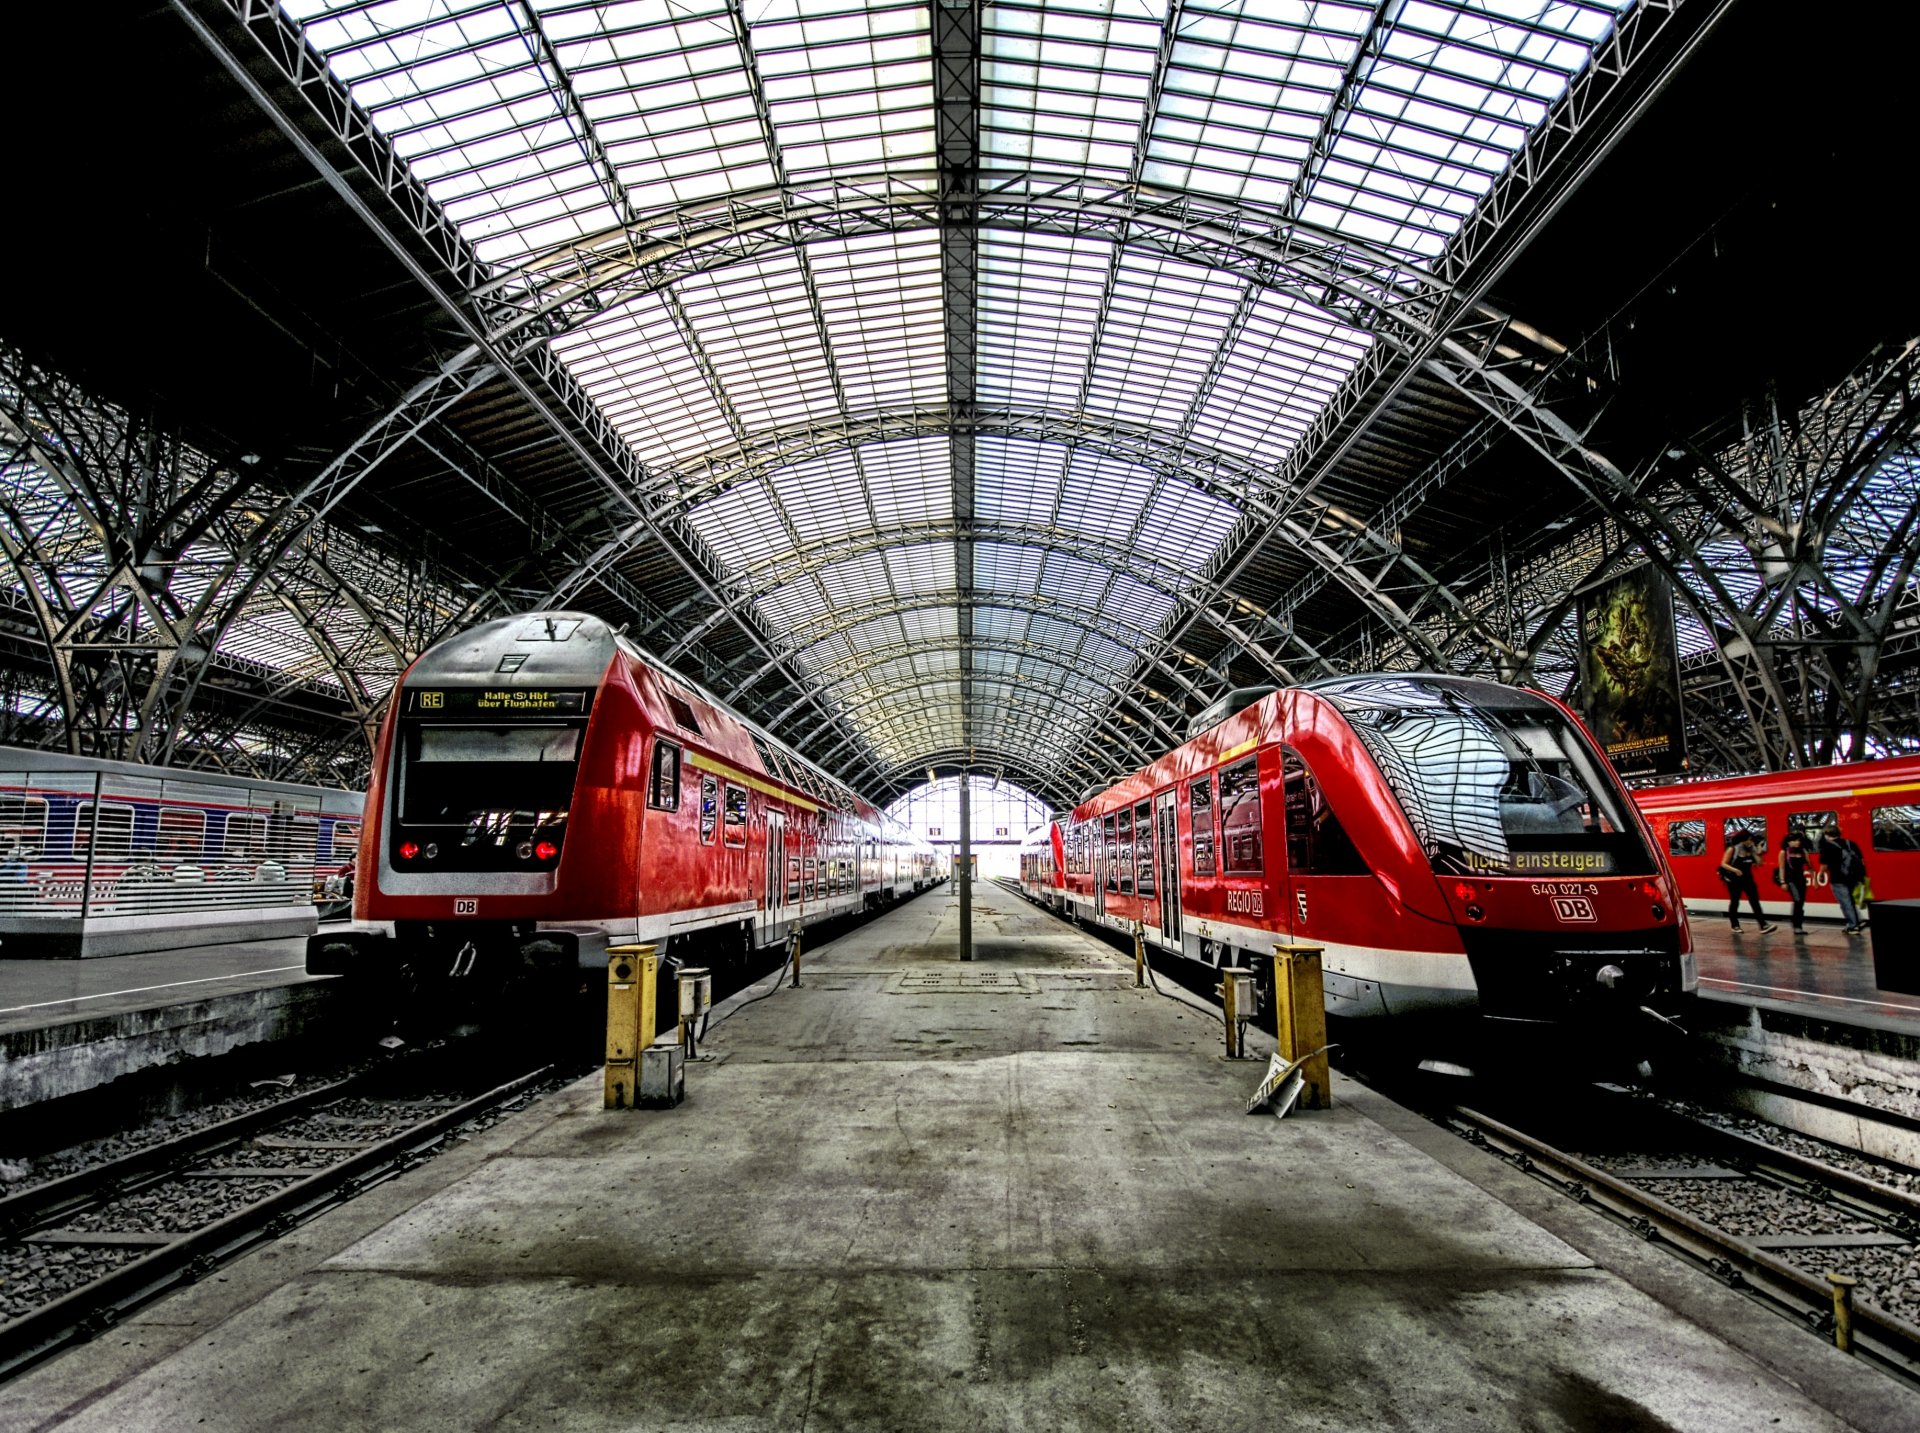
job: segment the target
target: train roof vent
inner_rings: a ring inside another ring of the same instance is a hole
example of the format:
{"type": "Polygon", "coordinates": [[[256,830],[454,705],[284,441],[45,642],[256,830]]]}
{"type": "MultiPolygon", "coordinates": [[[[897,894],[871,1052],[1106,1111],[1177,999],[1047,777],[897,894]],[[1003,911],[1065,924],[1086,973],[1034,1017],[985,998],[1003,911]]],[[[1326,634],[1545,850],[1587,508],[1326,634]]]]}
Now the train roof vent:
{"type": "Polygon", "coordinates": [[[537,615],[526,622],[515,632],[513,640],[520,642],[534,642],[539,641],[562,642],[569,640],[583,624],[583,619],[548,615],[537,615]]]}
{"type": "Polygon", "coordinates": [[[1190,739],[1219,724],[1232,715],[1279,689],[1278,684],[1266,684],[1232,689],[1200,712],[1189,721],[1187,734],[1190,739]]]}
{"type": "Polygon", "coordinates": [[[668,691],[665,696],[673,721],[682,729],[697,735],[702,734],[702,730],[688,701],[678,694],[668,691]]]}

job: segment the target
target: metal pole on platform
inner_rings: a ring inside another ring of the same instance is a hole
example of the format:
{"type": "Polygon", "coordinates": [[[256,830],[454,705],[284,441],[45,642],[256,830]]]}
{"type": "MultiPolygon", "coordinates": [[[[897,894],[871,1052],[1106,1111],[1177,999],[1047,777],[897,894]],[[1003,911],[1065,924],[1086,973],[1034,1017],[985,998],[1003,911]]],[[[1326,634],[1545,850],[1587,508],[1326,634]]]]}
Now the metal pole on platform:
{"type": "Polygon", "coordinates": [[[962,962],[973,961],[971,881],[972,852],[970,796],[970,775],[963,770],[960,776],[959,814],[960,838],[958,869],[955,874],[958,884],[959,906],[959,954],[962,962]]]}

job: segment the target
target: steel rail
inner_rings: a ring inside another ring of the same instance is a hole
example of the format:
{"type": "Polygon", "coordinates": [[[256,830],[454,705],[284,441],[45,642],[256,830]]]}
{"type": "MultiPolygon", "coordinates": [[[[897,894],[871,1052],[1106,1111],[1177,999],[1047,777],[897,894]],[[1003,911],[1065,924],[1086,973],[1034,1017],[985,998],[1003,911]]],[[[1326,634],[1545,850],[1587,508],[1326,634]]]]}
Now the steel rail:
{"type": "Polygon", "coordinates": [[[246,1207],[164,1244],[0,1327],[0,1379],[11,1377],[26,1367],[109,1328],[123,1314],[179,1286],[194,1283],[223,1262],[290,1231],[295,1226],[417,1162],[454,1129],[520,1096],[555,1070],[549,1063],[435,1114],[400,1133],[377,1142],[246,1207]]]}
{"type": "MultiPolygon", "coordinates": [[[[1468,1106],[1452,1106],[1441,1122],[1467,1139],[1580,1202],[1613,1215],[1650,1241],[1662,1241],[1731,1287],[1744,1291],[1818,1331],[1832,1307],[1833,1291],[1826,1281],[1584,1160],[1468,1106]]],[[[1907,1381],[1920,1384],[1920,1329],[1863,1298],[1853,1303],[1854,1352],[1907,1381]]]]}

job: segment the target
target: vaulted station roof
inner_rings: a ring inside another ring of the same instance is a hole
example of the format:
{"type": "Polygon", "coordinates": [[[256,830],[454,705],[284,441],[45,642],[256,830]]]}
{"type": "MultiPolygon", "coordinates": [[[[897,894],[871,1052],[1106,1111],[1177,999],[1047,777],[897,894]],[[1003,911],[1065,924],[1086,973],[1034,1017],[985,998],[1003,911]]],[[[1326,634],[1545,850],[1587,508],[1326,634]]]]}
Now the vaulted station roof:
{"type": "Polygon", "coordinates": [[[1402,541],[1405,507],[1490,428],[1540,447],[1578,436],[1579,416],[1545,385],[1565,351],[1484,304],[1487,287],[1713,25],[1723,0],[990,0],[624,0],[280,0],[173,0],[171,8],[388,245],[440,308],[429,371],[303,493],[331,504],[368,470],[482,558],[517,521],[548,545],[498,584],[515,599],[631,606],[641,639],[671,662],[698,655],[706,682],[881,798],[937,763],[999,768],[1057,800],[1141,763],[1184,735],[1184,717],[1241,681],[1319,675],[1316,611],[1405,623],[1450,600],[1402,541]],[[450,501],[406,439],[447,415],[478,452],[450,501]]]}

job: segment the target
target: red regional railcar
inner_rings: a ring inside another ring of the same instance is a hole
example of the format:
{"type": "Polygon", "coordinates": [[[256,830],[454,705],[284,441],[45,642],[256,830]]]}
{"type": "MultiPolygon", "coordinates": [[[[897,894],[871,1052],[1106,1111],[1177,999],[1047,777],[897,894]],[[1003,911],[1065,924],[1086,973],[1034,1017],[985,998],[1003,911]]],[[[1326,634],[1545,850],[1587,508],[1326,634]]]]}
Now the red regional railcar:
{"type": "MultiPolygon", "coordinates": [[[[1790,916],[1791,902],[1786,891],[1774,883],[1780,845],[1789,831],[1814,832],[1834,824],[1862,849],[1875,899],[1920,899],[1920,757],[1897,758],[1642,789],[1634,797],[1653,826],[1689,910],[1725,914],[1729,897],[1717,871],[1729,848],[1743,832],[1756,835],[1763,852],[1755,872],[1767,915],[1790,916]]],[[[1807,916],[1839,920],[1841,913],[1816,852],[1810,865],[1807,916]]]]}
{"type": "Polygon", "coordinates": [[[1630,797],[1571,711],[1546,695],[1463,678],[1420,674],[1357,676],[1271,693],[1077,808],[1028,851],[1022,874],[1030,894],[1079,919],[1126,931],[1140,925],[1151,944],[1214,965],[1236,961],[1268,974],[1273,946],[1293,941],[1322,945],[1327,1010],[1347,1018],[1470,1013],[1517,1021],[1560,1021],[1669,1005],[1698,987],[1691,942],[1672,877],[1630,797]]]}
{"type": "Polygon", "coordinates": [[[796,926],[872,907],[927,888],[943,876],[936,853],[840,783],[659,664],[596,617],[554,611],[495,620],[433,646],[404,675],[391,702],[375,758],[355,887],[355,919],[391,927],[391,946],[360,936],[316,937],[309,950],[309,969],[358,969],[371,955],[503,981],[537,968],[603,968],[609,943],[656,941],[668,958],[718,964],[784,940],[796,926]]]}

